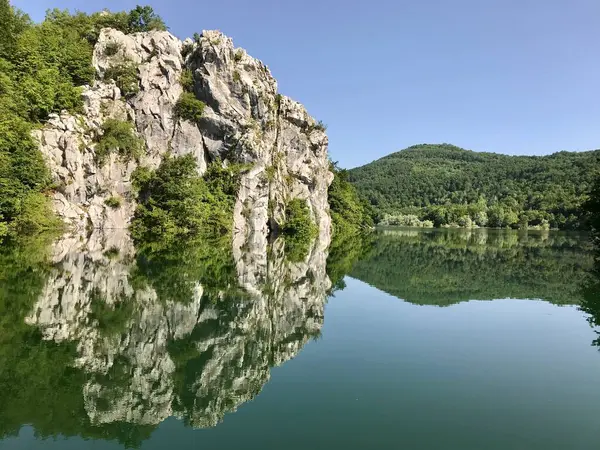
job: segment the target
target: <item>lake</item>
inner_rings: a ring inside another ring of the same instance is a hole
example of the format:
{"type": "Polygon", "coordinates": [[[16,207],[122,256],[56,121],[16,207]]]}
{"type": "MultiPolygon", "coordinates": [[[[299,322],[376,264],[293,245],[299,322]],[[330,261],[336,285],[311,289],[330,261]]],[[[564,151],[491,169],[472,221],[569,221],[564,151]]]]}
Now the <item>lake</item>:
{"type": "Polygon", "coordinates": [[[368,236],[356,236],[334,241],[329,249],[313,249],[304,261],[286,259],[283,242],[276,241],[266,256],[248,251],[231,251],[226,244],[212,243],[168,249],[135,249],[124,234],[87,238],[65,237],[55,242],[41,237],[2,249],[0,257],[0,449],[220,448],[301,449],[309,448],[354,449],[595,449],[600,438],[600,355],[595,325],[600,321],[600,282],[594,271],[592,251],[585,234],[537,231],[382,229],[368,236]]]}

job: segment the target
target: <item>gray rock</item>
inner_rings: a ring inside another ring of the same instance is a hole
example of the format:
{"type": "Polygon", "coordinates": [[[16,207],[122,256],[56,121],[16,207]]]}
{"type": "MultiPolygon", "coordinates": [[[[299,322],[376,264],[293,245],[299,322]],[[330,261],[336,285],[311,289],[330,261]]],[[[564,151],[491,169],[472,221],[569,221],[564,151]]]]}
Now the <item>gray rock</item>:
{"type": "Polygon", "coordinates": [[[94,85],[83,87],[84,115],[53,115],[45,128],[35,133],[58,188],[54,200],[56,213],[75,228],[118,229],[128,227],[135,207],[130,178],[138,163],[123,161],[113,154],[102,167],[95,160],[95,137],[99,135],[102,124],[108,117],[134,120],[136,131],[144,140],[146,150],[139,163],[154,169],[168,152],[174,155],[192,154],[197,158],[200,174],[204,171],[211,160],[248,163],[253,167],[243,177],[234,212],[234,245],[239,248],[248,243],[264,252],[269,228],[277,228],[285,219],[285,204],[293,198],[305,199],[319,228],[319,240],[325,245],[329,244],[331,223],[326,191],[332,180],[327,153],[328,140],[324,132],[314,127],[316,122],[299,103],[277,93],[277,84],[266,65],[233,45],[232,40],[217,31],[204,31],[199,42],[185,40],[185,60],[182,54],[183,43],[168,32],[156,31],[126,35],[114,29],[103,29],[94,50],[93,63],[99,77],[94,85]],[[207,105],[201,124],[177,120],[172,110],[182,92],[180,79],[184,67],[193,71],[195,95],[207,105]],[[108,68],[127,60],[138,64],[139,92],[126,100],[112,81],[102,79],[108,68]],[[112,210],[103,203],[114,194],[125,200],[119,210],[112,210]],[[117,53],[107,56],[106,45],[117,46],[117,53]]]}

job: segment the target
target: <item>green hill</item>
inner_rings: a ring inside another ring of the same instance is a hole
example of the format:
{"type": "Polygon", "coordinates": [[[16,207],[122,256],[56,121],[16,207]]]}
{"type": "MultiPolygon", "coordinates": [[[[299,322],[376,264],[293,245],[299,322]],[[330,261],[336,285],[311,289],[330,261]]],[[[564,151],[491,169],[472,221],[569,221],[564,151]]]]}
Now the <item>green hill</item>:
{"type": "Polygon", "coordinates": [[[453,224],[466,227],[474,225],[497,227],[583,228],[585,220],[580,204],[585,200],[600,166],[600,150],[581,152],[561,152],[546,156],[514,156],[470,151],[447,144],[435,145],[424,144],[411,147],[392,154],[366,165],[348,171],[349,179],[380,215],[402,215],[396,224],[409,225],[411,220],[427,220],[438,226],[453,224]],[[406,215],[417,216],[408,219],[406,215]]]}

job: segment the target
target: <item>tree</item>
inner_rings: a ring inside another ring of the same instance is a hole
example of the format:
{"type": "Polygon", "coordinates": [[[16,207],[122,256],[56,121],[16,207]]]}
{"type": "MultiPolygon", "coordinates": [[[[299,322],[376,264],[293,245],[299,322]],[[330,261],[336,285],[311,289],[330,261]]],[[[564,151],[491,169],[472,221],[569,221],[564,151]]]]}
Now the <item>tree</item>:
{"type": "Polygon", "coordinates": [[[135,32],[141,32],[153,30],[166,30],[167,28],[164,22],[160,16],[156,15],[152,7],[148,6],[141,6],[137,5],[136,8],[130,11],[128,17],[128,31],[132,33],[135,32]]]}

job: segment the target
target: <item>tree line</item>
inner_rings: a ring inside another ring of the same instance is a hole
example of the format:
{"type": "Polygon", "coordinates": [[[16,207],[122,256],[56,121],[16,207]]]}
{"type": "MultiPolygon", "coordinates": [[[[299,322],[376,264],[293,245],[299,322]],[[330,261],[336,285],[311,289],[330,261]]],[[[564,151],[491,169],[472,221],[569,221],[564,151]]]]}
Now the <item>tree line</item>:
{"type": "Polygon", "coordinates": [[[474,152],[447,144],[435,145],[424,144],[411,147],[368,164],[348,171],[348,177],[360,194],[376,210],[378,222],[401,225],[427,221],[436,227],[445,226],[472,227],[580,229],[588,227],[588,215],[582,206],[587,199],[600,165],[600,151],[576,152],[561,152],[546,156],[515,156],[474,152]]]}

